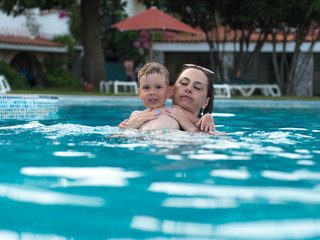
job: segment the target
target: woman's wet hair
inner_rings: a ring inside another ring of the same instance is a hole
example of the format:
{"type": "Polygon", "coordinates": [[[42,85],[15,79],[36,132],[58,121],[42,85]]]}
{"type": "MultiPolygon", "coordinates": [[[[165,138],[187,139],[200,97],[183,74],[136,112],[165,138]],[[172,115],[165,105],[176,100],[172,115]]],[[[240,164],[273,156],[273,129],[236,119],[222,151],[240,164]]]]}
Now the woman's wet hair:
{"type": "Polygon", "coordinates": [[[207,93],[207,97],[209,97],[209,101],[208,104],[204,110],[200,109],[199,115],[208,113],[211,114],[213,109],[214,101],[214,87],[213,83],[214,79],[214,72],[206,68],[193,64],[184,64],[178,76],[178,77],[187,69],[194,68],[200,70],[206,75],[208,82],[207,93]]]}

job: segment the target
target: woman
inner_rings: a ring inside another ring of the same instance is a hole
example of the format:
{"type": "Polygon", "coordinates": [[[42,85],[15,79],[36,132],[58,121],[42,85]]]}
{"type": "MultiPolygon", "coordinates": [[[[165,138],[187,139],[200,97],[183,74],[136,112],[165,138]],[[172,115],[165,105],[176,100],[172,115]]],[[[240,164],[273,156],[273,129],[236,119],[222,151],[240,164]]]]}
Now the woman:
{"type": "MultiPolygon", "coordinates": [[[[213,105],[213,81],[214,73],[208,69],[192,64],[185,64],[182,69],[176,81],[171,90],[170,97],[173,101],[173,106],[172,106],[166,110],[171,117],[175,119],[179,123],[182,130],[194,132],[199,130],[208,132],[215,130],[212,116],[211,116],[213,105]],[[202,113],[205,114],[200,120],[198,116],[202,113]]],[[[156,116],[148,109],[140,112],[133,117],[119,124],[119,128],[136,128],[146,122],[153,119],[156,116]]]]}
{"type": "Polygon", "coordinates": [[[213,83],[214,73],[210,70],[194,64],[185,64],[180,72],[176,81],[173,86],[170,98],[172,99],[173,105],[169,110],[170,114],[169,115],[177,120],[183,130],[193,132],[198,130],[197,126],[203,131],[214,131],[213,118],[212,121],[212,125],[205,127],[205,123],[202,117],[199,121],[199,116],[201,113],[211,115],[213,107],[214,94],[213,83]]]}

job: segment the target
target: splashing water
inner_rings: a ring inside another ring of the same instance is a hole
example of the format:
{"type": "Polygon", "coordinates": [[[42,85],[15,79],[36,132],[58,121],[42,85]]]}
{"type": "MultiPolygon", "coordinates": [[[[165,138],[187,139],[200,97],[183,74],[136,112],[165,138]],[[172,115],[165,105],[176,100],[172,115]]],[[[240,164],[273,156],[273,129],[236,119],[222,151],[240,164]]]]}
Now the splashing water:
{"type": "Polygon", "coordinates": [[[215,121],[217,130],[228,134],[189,133],[180,131],[160,130],[151,131],[121,130],[117,128],[118,123],[128,117],[133,109],[143,109],[139,100],[98,100],[94,102],[86,101],[87,106],[77,105],[78,100],[70,98],[59,106],[58,119],[33,121],[6,121],[0,123],[0,164],[2,171],[0,178],[0,239],[196,239],[320,239],[320,205],[320,103],[290,103],[279,101],[216,101],[215,106],[215,121]]]}

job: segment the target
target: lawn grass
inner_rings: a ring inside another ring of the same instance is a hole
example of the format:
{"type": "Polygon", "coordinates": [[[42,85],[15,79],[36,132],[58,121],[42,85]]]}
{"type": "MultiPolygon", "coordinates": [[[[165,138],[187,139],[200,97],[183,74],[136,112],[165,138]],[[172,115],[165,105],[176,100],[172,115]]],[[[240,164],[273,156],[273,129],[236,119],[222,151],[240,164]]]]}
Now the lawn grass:
{"type": "Polygon", "coordinates": [[[268,96],[255,95],[248,97],[238,96],[234,96],[230,99],[246,99],[251,100],[249,99],[256,100],[291,100],[310,101],[320,101],[320,96],[307,97],[293,96],[288,96],[274,97],[268,96]]]}
{"type": "Polygon", "coordinates": [[[77,91],[65,90],[51,90],[53,89],[47,90],[40,90],[36,89],[38,90],[20,90],[12,91],[9,93],[7,94],[26,94],[30,95],[31,94],[36,94],[43,95],[41,94],[50,95],[70,95],[89,96],[138,96],[134,94],[133,93],[123,94],[117,94],[117,95],[113,93],[102,93],[97,91],[91,92],[85,92],[81,90],[77,91]]]}
{"type": "MultiPolygon", "coordinates": [[[[138,96],[136,95],[131,93],[125,94],[117,94],[117,95],[113,93],[102,93],[98,91],[89,92],[85,92],[82,90],[74,90],[66,89],[68,90],[54,89],[36,89],[32,90],[25,90],[13,91],[7,94],[36,94],[57,95],[65,95],[98,96],[115,96],[119,97],[138,96]]],[[[285,96],[278,97],[274,97],[258,95],[254,95],[249,97],[237,96],[232,96],[231,100],[232,99],[236,99],[261,100],[291,100],[316,101],[320,101],[320,96],[310,97],[285,96]]],[[[219,99],[221,98],[217,98],[215,99],[219,99]]]]}

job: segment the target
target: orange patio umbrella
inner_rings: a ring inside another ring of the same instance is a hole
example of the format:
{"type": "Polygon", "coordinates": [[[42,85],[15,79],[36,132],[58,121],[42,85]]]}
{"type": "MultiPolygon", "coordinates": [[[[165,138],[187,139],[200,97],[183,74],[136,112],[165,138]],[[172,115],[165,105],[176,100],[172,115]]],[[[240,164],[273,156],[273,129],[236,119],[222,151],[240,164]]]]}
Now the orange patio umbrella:
{"type": "MultiPolygon", "coordinates": [[[[196,34],[200,33],[199,31],[169,15],[160,10],[155,7],[152,7],[138,14],[124,20],[113,25],[115,27],[122,31],[135,30],[159,30],[168,31],[183,32],[187,32],[192,34],[196,34]]],[[[152,33],[151,31],[149,45],[150,57],[150,61],[152,61],[152,33]]]]}

